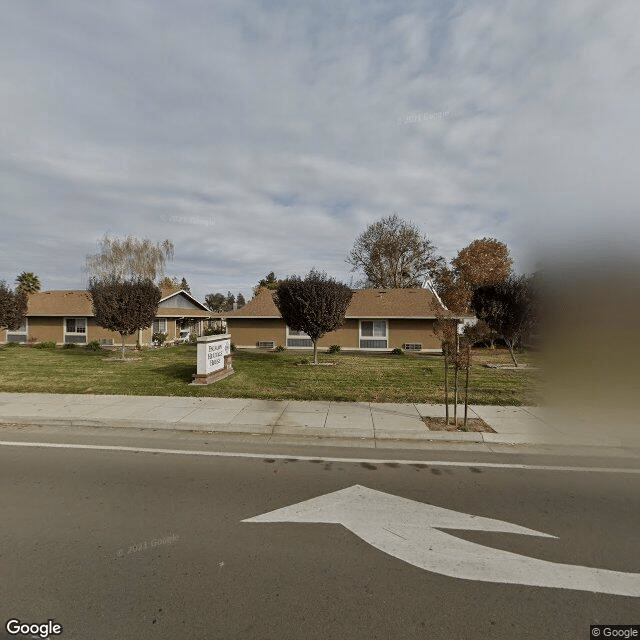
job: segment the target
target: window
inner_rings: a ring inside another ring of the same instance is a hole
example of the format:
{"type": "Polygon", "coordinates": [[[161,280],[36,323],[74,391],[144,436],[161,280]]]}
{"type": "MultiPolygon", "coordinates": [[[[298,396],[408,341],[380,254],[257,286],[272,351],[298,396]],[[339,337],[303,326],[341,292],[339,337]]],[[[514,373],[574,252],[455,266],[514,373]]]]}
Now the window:
{"type": "Polygon", "coordinates": [[[313,343],[311,339],[307,334],[303,332],[298,330],[294,330],[287,327],[287,347],[298,348],[308,348],[313,346],[313,343]]]}
{"type": "Polygon", "coordinates": [[[167,333],[167,321],[166,317],[161,319],[155,319],[153,322],[153,326],[152,333],[157,333],[161,332],[163,333],[167,333]]]}
{"type": "Polygon", "coordinates": [[[86,318],[65,318],[64,323],[64,344],[77,343],[86,343],[87,322],[86,318]]]}
{"type": "Polygon", "coordinates": [[[6,336],[7,342],[16,342],[18,343],[27,342],[28,338],[28,322],[26,316],[21,323],[20,327],[14,330],[6,330],[6,336]]]}
{"type": "Polygon", "coordinates": [[[388,348],[388,341],[387,320],[362,320],[360,323],[360,339],[359,341],[361,349],[384,349],[388,348]]]}

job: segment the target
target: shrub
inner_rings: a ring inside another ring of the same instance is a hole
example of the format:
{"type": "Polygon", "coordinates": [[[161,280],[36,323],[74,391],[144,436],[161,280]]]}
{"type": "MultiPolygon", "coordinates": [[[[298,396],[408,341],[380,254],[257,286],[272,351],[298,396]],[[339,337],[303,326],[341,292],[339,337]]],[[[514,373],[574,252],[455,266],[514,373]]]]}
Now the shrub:
{"type": "Polygon", "coordinates": [[[78,346],[74,343],[65,343],[62,348],[65,349],[73,349],[77,347],[78,346]]]}
{"type": "Polygon", "coordinates": [[[15,342],[9,342],[4,345],[6,347],[14,348],[20,346],[19,343],[15,342]]]}
{"type": "Polygon", "coordinates": [[[93,351],[101,351],[102,347],[97,339],[95,339],[91,341],[84,347],[88,350],[93,351]]]}
{"type": "Polygon", "coordinates": [[[237,348],[238,347],[234,344],[236,343],[231,342],[230,344],[230,348],[231,352],[236,352],[237,348]]]}
{"type": "Polygon", "coordinates": [[[283,345],[279,345],[275,347],[274,351],[277,352],[281,352],[285,351],[285,347],[283,345]]]}
{"type": "Polygon", "coordinates": [[[166,340],[168,336],[168,334],[167,333],[159,332],[155,332],[152,336],[152,341],[160,346],[162,346],[166,340]]]}
{"type": "Polygon", "coordinates": [[[391,355],[404,355],[404,351],[401,349],[397,347],[391,351],[391,355]]]}
{"type": "Polygon", "coordinates": [[[327,352],[331,354],[338,353],[341,351],[341,346],[337,344],[331,344],[327,352]]]}
{"type": "Polygon", "coordinates": [[[34,345],[33,344],[34,348],[43,349],[52,349],[56,347],[56,342],[54,341],[43,341],[34,345]]]}
{"type": "Polygon", "coordinates": [[[197,333],[193,332],[192,332],[189,334],[189,338],[188,342],[192,345],[197,344],[197,333]]]}
{"type": "Polygon", "coordinates": [[[306,365],[310,364],[311,360],[311,359],[307,357],[302,357],[298,362],[298,364],[302,365],[306,365]]]}

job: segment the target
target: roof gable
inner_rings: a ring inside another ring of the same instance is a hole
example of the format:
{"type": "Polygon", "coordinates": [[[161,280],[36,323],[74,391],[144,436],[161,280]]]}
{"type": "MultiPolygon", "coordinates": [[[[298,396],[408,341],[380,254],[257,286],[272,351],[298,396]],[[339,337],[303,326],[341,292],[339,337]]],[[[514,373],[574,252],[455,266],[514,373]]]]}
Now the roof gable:
{"type": "Polygon", "coordinates": [[[168,293],[164,290],[162,295],[163,295],[159,303],[159,307],[163,307],[207,310],[206,306],[200,302],[187,292],[184,290],[173,291],[168,293]]]}

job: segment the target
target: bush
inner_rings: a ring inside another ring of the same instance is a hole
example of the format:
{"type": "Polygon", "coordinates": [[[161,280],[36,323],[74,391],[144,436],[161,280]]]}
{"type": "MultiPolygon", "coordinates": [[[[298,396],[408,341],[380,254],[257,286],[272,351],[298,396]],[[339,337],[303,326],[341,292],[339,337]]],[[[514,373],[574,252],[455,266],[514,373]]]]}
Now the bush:
{"type": "Polygon", "coordinates": [[[65,343],[62,348],[65,349],[73,349],[77,347],[78,346],[74,343],[65,343]]]}
{"type": "Polygon", "coordinates": [[[166,340],[168,336],[168,334],[167,333],[159,332],[155,332],[152,336],[152,341],[157,344],[157,345],[162,346],[166,340]]]}
{"type": "Polygon", "coordinates": [[[397,347],[391,351],[391,355],[404,355],[404,351],[401,349],[397,347]]]}
{"type": "Polygon", "coordinates": [[[193,332],[192,331],[189,335],[189,341],[188,339],[189,344],[193,345],[197,344],[197,333],[193,332]]]}
{"type": "Polygon", "coordinates": [[[275,347],[274,351],[277,352],[281,352],[285,351],[285,347],[283,345],[279,345],[275,347]]]}
{"type": "Polygon", "coordinates": [[[102,347],[97,339],[95,339],[91,341],[84,347],[88,350],[98,352],[96,351],[101,351],[102,347]]]}
{"type": "Polygon", "coordinates": [[[331,344],[327,352],[331,354],[338,353],[341,351],[341,346],[337,344],[331,344]]]}
{"type": "Polygon", "coordinates": [[[56,347],[56,342],[54,341],[43,341],[33,345],[34,348],[43,349],[55,349],[56,347]]]}
{"type": "Polygon", "coordinates": [[[4,346],[13,348],[21,346],[16,342],[9,342],[4,345],[4,346]]]}
{"type": "Polygon", "coordinates": [[[237,348],[235,344],[236,343],[231,342],[230,344],[230,348],[231,352],[236,352],[237,348]]]}
{"type": "Polygon", "coordinates": [[[298,362],[298,364],[302,365],[306,365],[310,364],[311,360],[311,359],[307,357],[302,357],[298,362]]]}

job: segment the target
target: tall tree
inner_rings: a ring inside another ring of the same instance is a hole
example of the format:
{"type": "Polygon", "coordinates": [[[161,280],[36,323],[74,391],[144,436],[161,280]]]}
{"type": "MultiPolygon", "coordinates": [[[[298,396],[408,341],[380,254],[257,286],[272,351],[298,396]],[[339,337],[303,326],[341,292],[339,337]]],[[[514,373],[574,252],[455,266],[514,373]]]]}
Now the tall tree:
{"type": "Polygon", "coordinates": [[[496,284],[505,280],[510,274],[513,262],[509,254],[508,246],[496,239],[484,237],[475,240],[459,251],[457,255],[451,262],[451,269],[445,265],[437,271],[435,279],[437,292],[448,309],[459,312],[466,312],[469,308],[473,291],[480,286],[496,284]]]}
{"type": "Polygon", "coordinates": [[[225,300],[224,306],[225,310],[230,311],[234,310],[234,305],[236,301],[235,296],[229,290],[225,300]]]}
{"type": "Polygon", "coordinates": [[[352,290],[345,284],[341,283],[330,277],[325,273],[312,269],[303,280],[298,276],[292,276],[282,281],[277,289],[274,301],[289,328],[306,333],[313,342],[314,354],[314,363],[317,364],[317,341],[327,333],[338,329],[344,322],[344,317],[352,296],[352,290]]]}
{"type": "Polygon", "coordinates": [[[240,292],[239,292],[236,300],[238,309],[239,309],[245,306],[246,302],[244,297],[242,293],[240,292]]]}
{"type": "Polygon", "coordinates": [[[276,290],[282,281],[276,277],[276,273],[272,271],[259,281],[257,285],[253,289],[254,298],[260,288],[266,288],[270,290],[276,290]]]}
{"type": "Polygon", "coordinates": [[[514,348],[533,327],[536,321],[536,297],[531,278],[526,276],[510,276],[505,280],[497,284],[481,286],[474,291],[471,302],[472,309],[480,319],[485,320],[489,327],[499,333],[505,341],[515,366],[519,366],[514,353],[514,348]]]}
{"type": "Polygon", "coordinates": [[[362,283],[365,287],[382,288],[412,288],[421,286],[425,276],[434,274],[444,263],[444,259],[436,255],[436,248],[426,236],[421,234],[417,226],[401,219],[395,213],[370,225],[356,240],[346,262],[352,266],[352,271],[361,271],[364,276],[362,283]]]}
{"type": "Polygon", "coordinates": [[[175,277],[164,276],[160,281],[158,285],[161,289],[165,289],[170,290],[175,289],[179,289],[180,285],[178,281],[175,277]]]}
{"type": "Polygon", "coordinates": [[[16,290],[15,292],[10,289],[5,281],[0,281],[0,329],[16,330],[20,327],[27,312],[27,294],[23,291],[16,290]]]}
{"type": "Polygon", "coordinates": [[[170,239],[156,244],[147,239],[142,240],[129,236],[122,240],[105,235],[100,244],[100,249],[97,254],[87,256],[86,267],[91,277],[106,281],[147,280],[153,281],[162,277],[166,260],[173,259],[174,251],[174,246],[170,239]]]}
{"type": "Polygon", "coordinates": [[[224,294],[220,293],[210,293],[205,296],[205,304],[209,310],[214,311],[220,311],[224,310],[225,298],[224,294]]]}
{"type": "Polygon", "coordinates": [[[180,286],[180,288],[190,294],[191,294],[191,291],[187,281],[186,278],[183,277],[181,282],[179,286],[180,286]]]}
{"type": "Polygon", "coordinates": [[[125,343],[126,337],[152,324],[156,315],[161,295],[160,289],[149,279],[128,280],[92,278],[88,289],[91,295],[94,317],[97,325],[120,334],[122,339],[122,359],[125,360],[125,343]]]}
{"type": "Polygon", "coordinates": [[[23,272],[16,277],[16,285],[17,283],[16,291],[28,294],[33,293],[38,293],[41,289],[41,283],[39,277],[32,272],[23,272]]]}

